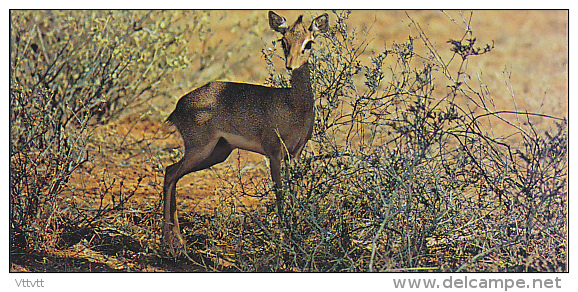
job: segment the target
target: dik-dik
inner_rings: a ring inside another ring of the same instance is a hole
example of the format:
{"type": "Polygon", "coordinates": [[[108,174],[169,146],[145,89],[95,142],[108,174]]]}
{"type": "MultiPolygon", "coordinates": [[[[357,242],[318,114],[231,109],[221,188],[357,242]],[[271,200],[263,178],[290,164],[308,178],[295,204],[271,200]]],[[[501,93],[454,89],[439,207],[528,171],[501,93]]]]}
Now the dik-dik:
{"type": "Polygon", "coordinates": [[[281,165],[287,154],[296,162],[304,146],[311,137],[314,123],[314,96],[312,91],[308,61],[310,50],[316,36],[328,30],[328,14],[323,14],[317,17],[308,25],[303,22],[303,17],[299,16],[292,25],[288,25],[284,17],[270,10],[268,14],[270,27],[283,35],[281,41],[285,57],[285,65],[288,70],[292,70],[290,88],[276,88],[244,83],[215,81],[198,88],[181,97],[167,121],[176,126],[184,141],[185,151],[181,160],[166,168],[163,192],[164,210],[163,239],[166,243],[184,246],[185,242],[180,232],[176,204],[176,185],[178,180],[186,174],[207,168],[225,160],[234,149],[238,148],[262,154],[269,158],[271,177],[275,184],[277,206],[279,211],[283,196],[282,192],[281,165]]]}

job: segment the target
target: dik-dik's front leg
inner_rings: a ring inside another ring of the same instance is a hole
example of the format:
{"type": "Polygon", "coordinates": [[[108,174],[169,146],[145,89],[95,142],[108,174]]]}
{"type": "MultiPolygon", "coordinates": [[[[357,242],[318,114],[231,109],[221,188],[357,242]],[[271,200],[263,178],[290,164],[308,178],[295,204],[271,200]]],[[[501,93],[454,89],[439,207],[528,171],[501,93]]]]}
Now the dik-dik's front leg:
{"type": "Polygon", "coordinates": [[[270,165],[271,177],[275,184],[274,188],[276,196],[277,211],[280,216],[282,215],[284,194],[282,175],[281,176],[283,163],[285,161],[285,170],[286,172],[298,162],[302,151],[308,138],[297,145],[295,150],[291,152],[287,149],[286,145],[278,133],[276,132],[278,139],[274,139],[273,142],[269,143],[269,149],[275,149],[275,151],[270,151],[267,155],[270,161],[270,165]]]}
{"type": "Polygon", "coordinates": [[[281,216],[282,212],[283,192],[282,180],[281,175],[281,165],[283,157],[279,154],[274,156],[269,156],[270,163],[270,167],[271,177],[275,185],[274,189],[276,197],[276,203],[278,215],[281,216]]]}

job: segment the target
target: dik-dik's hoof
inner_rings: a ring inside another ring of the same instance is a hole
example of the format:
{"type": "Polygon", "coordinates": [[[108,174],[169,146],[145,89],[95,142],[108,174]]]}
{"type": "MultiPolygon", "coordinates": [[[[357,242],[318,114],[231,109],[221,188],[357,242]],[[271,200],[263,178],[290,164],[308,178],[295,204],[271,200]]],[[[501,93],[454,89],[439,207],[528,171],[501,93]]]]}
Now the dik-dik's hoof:
{"type": "Polygon", "coordinates": [[[178,227],[173,224],[167,223],[163,223],[163,232],[162,245],[164,250],[172,257],[177,258],[182,254],[186,255],[186,249],[187,247],[186,242],[182,236],[178,227]]]}

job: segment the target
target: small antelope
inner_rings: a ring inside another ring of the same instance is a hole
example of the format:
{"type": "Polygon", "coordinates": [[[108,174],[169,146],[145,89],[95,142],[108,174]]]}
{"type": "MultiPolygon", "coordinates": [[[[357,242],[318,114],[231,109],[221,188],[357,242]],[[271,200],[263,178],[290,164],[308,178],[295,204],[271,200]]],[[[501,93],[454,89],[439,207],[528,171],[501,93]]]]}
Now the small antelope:
{"type": "Polygon", "coordinates": [[[287,69],[292,70],[291,81],[291,88],[274,88],[258,85],[244,83],[213,81],[182,96],[167,121],[176,126],[184,141],[185,151],[181,160],[166,168],[163,192],[164,212],[163,239],[166,243],[184,246],[185,242],[179,228],[176,204],[176,185],[178,180],[186,174],[207,168],[225,160],[234,149],[238,148],[262,154],[269,158],[271,177],[275,184],[276,201],[279,212],[281,207],[282,194],[281,165],[287,153],[296,161],[307,141],[311,138],[314,121],[314,97],[311,86],[308,62],[311,46],[316,36],[328,30],[328,14],[323,14],[313,19],[309,26],[302,22],[303,17],[299,16],[293,25],[289,26],[284,17],[269,10],[269,24],[272,29],[282,34],[281,40],[287,69]]]}

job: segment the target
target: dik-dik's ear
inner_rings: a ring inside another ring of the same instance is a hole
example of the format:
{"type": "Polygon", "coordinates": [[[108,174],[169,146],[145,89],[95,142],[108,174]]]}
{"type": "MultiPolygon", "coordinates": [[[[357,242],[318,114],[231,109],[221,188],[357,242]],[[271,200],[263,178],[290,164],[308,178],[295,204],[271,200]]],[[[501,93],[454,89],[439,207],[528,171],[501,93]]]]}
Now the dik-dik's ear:
{"type": "Polygon", "coordinates": [[[282,34],[284,34],[286,31],[288,27],[285,17],[279,15],[272,11],[269,11],[268,15],[269,17],[269,23],[271,28],[276,31],[282,34]]]}
{"type": "Polygon", "coordinates": [[[319,33],[323,33],[327,32],[329,27],[328,22],[328,14],[324,13],[313,20],[308,30],[312,32],[314,36],[318,34],[319,33]]]}

